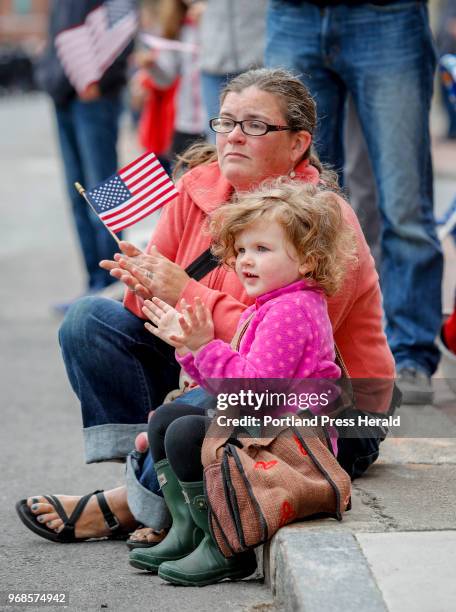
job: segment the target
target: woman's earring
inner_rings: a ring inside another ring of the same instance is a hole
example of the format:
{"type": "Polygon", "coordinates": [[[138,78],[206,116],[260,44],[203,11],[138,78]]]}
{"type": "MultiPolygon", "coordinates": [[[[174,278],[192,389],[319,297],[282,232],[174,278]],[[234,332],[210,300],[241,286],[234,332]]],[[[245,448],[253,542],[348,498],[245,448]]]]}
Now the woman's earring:
{"type": "Polygon", "coordinates": [[[292,180],[293,179],[296,177],[296,173],[294,169],[292,169],[291,171],[290,169],[289,176],[292,180]]]}

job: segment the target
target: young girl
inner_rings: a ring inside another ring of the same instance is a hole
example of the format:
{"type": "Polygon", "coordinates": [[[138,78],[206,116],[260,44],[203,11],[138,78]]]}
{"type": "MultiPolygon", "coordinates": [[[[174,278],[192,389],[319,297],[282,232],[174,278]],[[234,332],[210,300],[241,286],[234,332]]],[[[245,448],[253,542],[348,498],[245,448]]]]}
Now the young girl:
{"type": "Polygon", "coordinates": [[[351,257],[353,241],[351,230],[343,222],[340,208],[333,194],[311,185],[279,182],[272,187],[267,184],[256,191],[238,196],[234,204],[222,206],[213,216],[210,229],[214,237],[213,253],[225,264],[233,266],[248,295],[255,298],[255,304],[245,310],[239,322],[240,328],[250,319],[238,351],[223,341],[214,339],[214,329],[210,311],[198,299],[193,306],[181,302],[182,315],[160,300],[146,301],[143,310],[154,324],[146,323],[147,330],[176,347],[177,359],[196,383],[206,388],[209,378],[338,378],[341,370],[334,362],[334,347],[331,324],[328,317],[325,295],[331,295],[339,288],[347,261],[351,257]]]}
{"type": "MultiPolygon", "coordinates": [[[[214,213],[210,224],[214,240],[213,252],[223,263],[234,267],[245,290],[256,302],[241,315],[239,328],[246,327],[237,351],[224,341],[214,338],[214,326],[209,309],[197,298],[192,306],[181,301],[182,314],[157,298],[145,301],[143,311],[153,324],[145,323],[147,329],[176,348],[177,359],[196,382],[208,391],[212,390],[210,378],[339,378],[341,369],[334,363],[335,356],[331,325],[328,316],[325,296],[334,293],[341,283],[347,261],[351,258],[354,241],[351,231],[343,220],[339,203],[333,194],[311,185],[279,181],[261,187],[253,192],[239,194],[234,202],[223,206],[214,213]]],[[[226,559],[219,552],[209,533],[202,481],[201,446],[209,423],[204,408],[186,405],[184,396],[178,401],[159,407],[150,419],[148,434],[151,453],[164,497],[173,518],[173,525],[166,538],[154,548],[133,550],[130,554],[130,563],[135,567],[158,573],[164,579],[177,584],[205,585],[227,578],[240,578],[250,575],[255,569],[254,555],[248,554],[226,559]],[[205,536],[195,550],[196,525],[205,536]],[[183,503],[182,490],[187,503],[183,503]]]]}

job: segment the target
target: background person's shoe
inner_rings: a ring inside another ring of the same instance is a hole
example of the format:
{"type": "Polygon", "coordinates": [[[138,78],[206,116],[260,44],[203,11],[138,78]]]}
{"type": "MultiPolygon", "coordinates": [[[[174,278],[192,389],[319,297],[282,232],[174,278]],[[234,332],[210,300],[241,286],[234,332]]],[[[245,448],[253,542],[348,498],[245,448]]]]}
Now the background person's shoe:
{"type": "Polygon", "coordinates": [[[114,282],[105,287],[103,287],[88,289],[83,293],[74,298],[67,301],[54,303],[50,306],[55,314],[61,316],[65,316],[70,307],[77,301],[83,297],[92,296],[104,297],[116,300],[117,301],[122,301],[125,290],[125,285],[120,282],[114,282]]]}
{"type": "Polygon", "coordinates": [[[434,393],[432,387],[430,376],[421,369],[412,367],[403,367],[397,371],[397,384],[402,394],[402,404],[408,404],[421,405],[432,404],[434,393]]]}
{"type": "Polygon", "coordinates": [[[451,350],[446,344],[442,334],[441,333],[437,339],[436,343],[441,353],[440,370],[450,389],[456,394],[456,353],[451,350]]]}

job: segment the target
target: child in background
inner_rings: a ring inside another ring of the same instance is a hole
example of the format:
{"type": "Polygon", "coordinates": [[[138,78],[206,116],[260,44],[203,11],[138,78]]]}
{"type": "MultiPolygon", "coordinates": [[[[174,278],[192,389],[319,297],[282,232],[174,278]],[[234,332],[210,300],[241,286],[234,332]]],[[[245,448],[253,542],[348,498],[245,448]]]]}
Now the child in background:
{"type": "Polygon", "coordinates": [[[204,128],[206,121],[200,94],[199,55],[198,47],[199,39],[199,31],[198,27],[199,13],[196,6],[190,6],[182,0],[161,0],[158,6],[158,19],[161,29],[161,34],[165,39],[178,40],[188,46],[186,51],[150,49],[139,51],[135,54],[135,63],[139,69],[132,80],[131,87],[137,93],[143,91],[146,97],[139,124],[139,136],[141,144],[146,150],[153,150],[157,154],[157,146],[161,157],[168,156],[170,162],[198,139],[204,138],[204,128]],[[159,108],[163,111],[157,121],[157,112],[159,108]]]}

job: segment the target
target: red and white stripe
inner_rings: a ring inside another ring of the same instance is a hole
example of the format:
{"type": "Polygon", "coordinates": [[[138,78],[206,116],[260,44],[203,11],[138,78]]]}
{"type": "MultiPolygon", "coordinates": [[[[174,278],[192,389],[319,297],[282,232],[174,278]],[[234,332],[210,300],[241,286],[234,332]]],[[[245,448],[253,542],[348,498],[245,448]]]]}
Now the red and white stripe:
{"type": "Polygon", "coordinates": [[[99,81],[107,69],[126,47],[137,31],[137,16],[135,12],[131,11],[116,23],[113,27],[109,29],[106,6],[101,5],[88,14],[84,23],[78,26],[61,32],[56,36],[55,43],[58,56],[69,80],[78,93],[82,92],[92,83],[99,81]]]}
{"type": "Polygon", "coordinates": [[[117,173],[132,194],[131,198],[117,207],[99,215],[101,220],[114,232],[118,232],[134,224],[164,205],[178,195],[176,187],[164,170],[154,153],[146,153],[123,168],[117,173]]]}

